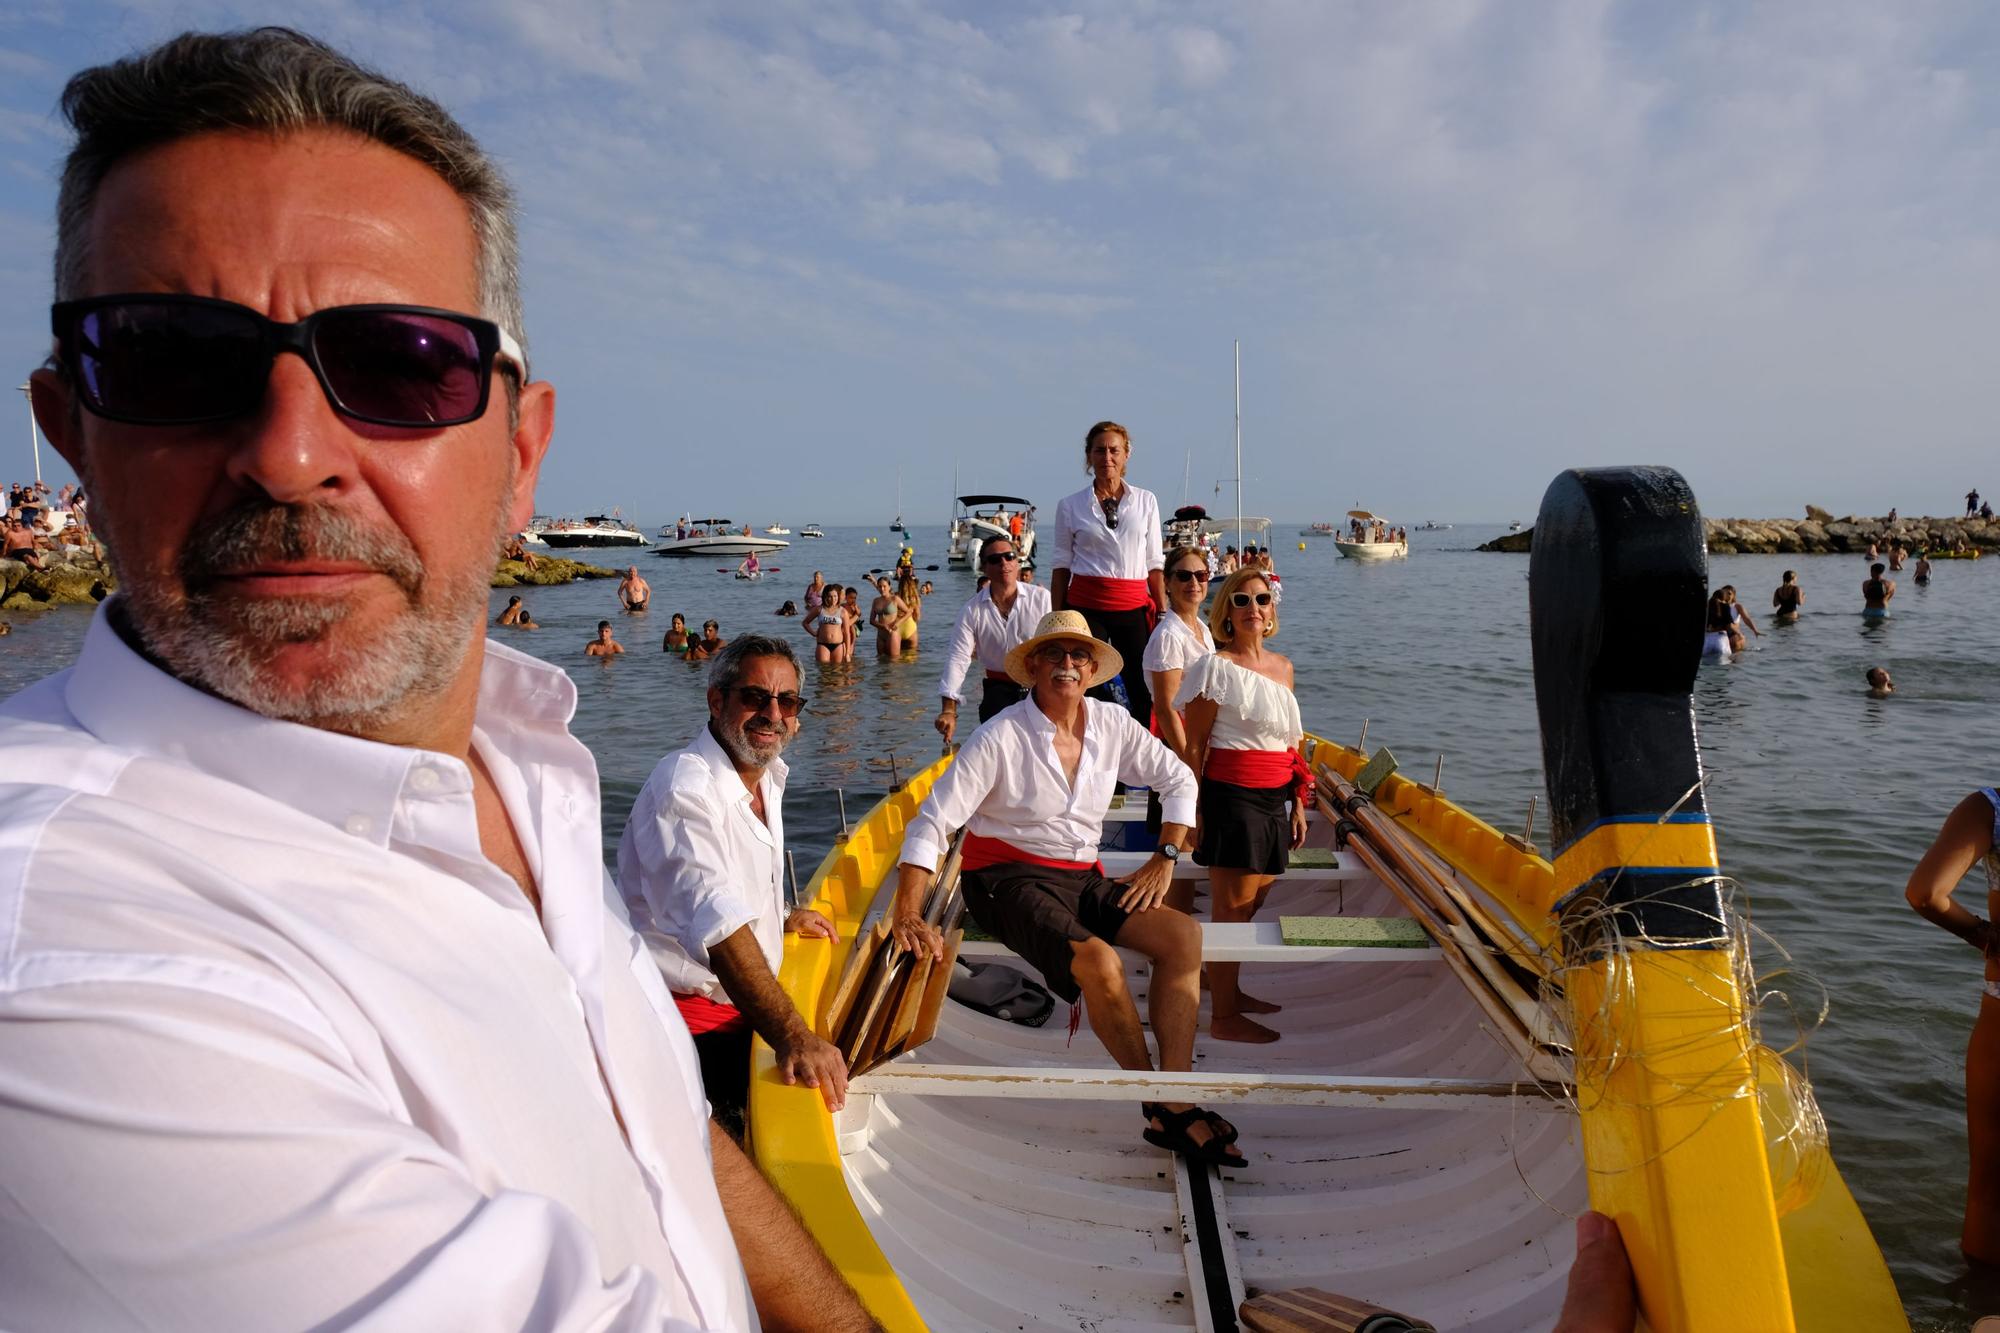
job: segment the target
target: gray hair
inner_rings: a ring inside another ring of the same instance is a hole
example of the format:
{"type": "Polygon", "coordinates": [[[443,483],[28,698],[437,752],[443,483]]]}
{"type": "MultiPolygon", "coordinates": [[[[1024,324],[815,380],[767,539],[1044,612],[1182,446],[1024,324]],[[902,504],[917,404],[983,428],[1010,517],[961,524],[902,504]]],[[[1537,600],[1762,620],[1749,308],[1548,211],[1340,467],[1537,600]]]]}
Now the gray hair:
{"type": "Polygon", "coordinates": [[[322,129],[348,132],[413,158],[438,174],[466,203],[477,248],[481,314],[505,327],[525,347],[513,192],[495,162],[442,106],[307,35],[281,26],[225,33],[184,33],[153,49],[78,73],[65,85],[60,108],[78,136],[64,164],[58,201],[55,288],[58,301],[85,294],[90,222],[98,191],[113,166],[147,149],[208,132],[251,131],[277,135],[322,129]]]}
{"type": "Polygon", "coordinates": [[[802,675],[798,658],[789,642],[773,637],[751,634],[732,639],[714,659],[709,672],[708,687],[724,692],[736,686],[746,671],[746,664],[750,659],[760,657],[780,657],[792,666],[796,675],[802,675]]]}

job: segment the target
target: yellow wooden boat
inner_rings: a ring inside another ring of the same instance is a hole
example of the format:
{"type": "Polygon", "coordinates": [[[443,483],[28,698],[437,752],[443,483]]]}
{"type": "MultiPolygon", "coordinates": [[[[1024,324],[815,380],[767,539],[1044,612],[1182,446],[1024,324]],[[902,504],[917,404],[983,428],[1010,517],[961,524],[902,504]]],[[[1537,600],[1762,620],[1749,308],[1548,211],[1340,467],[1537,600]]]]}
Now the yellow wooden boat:
{"type": "MultiPolygon", "coordinates": [[[[1246,962],[1246,983],[1285,1005],[1279,1044],[1252,1048],[1200,1040],[1194,1074],[1148,1077],[1114,1070],[1093,1040],[1066,1043],[1059,1022],[1034,1030],[949,1004],[935,1040],[856,1080],[848,1110],[830,1117],[814,1091],[777,1082],[768,1048],[757,1044],[750,1113],[753,1154],[884,1326],[893,1329],[1232,1329],[1242,1300],[1262,1290],[1317,1286],[1401,1310],[1444,1329],[1544,1330],[1554,1322],[1573,1248],[1569,1218],[1588,1205],[1615,1217],[1635,1265],[1647,1326],[1656,1330],[1889,1333],[1908,1327],[1881,1253],[1823,1144],[1803,1081],[1760,1043],[1745,999],[1746,957],[1724,900],[1712,827],[1702,809],[1687,691],[1695,666],[1653,626],[1696,622],[1706,594],[1698,512],[1678,475],[1650,469],[1563,475],[1543,505],[1533,571],[1537,677],[1557,855],[1552,862],[1421,783],[1393,774],[1366,800],[1351,799],[1369,755],[1313,735],[1307,747],[1323,781],[1305,856],[1274,888],[1266,916],[1417,917],[1432,940],[1428,950],[1284,944],[1276,920],[1204,928],[1205,954],[1246,962]],[[1142,1144],[1135,1102],[1168,1086],[1228,1108],[1253,1169],[1215,1173],[1142,1144]]],[[[880,804],[827,857],[810,883],[813,904],[840,924],[842,943],[793,939],[779,978],[803,1013],[822,1017],[843,961],[893,877],[904,829],[946,761],[938,761],[880,804]]]]}

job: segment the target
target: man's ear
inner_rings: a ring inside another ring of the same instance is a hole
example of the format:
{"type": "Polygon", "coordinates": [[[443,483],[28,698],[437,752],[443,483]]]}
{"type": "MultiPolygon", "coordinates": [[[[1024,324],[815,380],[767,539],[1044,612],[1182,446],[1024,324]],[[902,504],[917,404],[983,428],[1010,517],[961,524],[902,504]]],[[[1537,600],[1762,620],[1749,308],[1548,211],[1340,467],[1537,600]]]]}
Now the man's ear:
{"type": "Polygon", "coordinates": [[[83,442],[81,407],[66,377],[51,367],[44,367],[30,373],[29,386],[33,415],[43,434],[88,491],[92,490],[83,442]]]}

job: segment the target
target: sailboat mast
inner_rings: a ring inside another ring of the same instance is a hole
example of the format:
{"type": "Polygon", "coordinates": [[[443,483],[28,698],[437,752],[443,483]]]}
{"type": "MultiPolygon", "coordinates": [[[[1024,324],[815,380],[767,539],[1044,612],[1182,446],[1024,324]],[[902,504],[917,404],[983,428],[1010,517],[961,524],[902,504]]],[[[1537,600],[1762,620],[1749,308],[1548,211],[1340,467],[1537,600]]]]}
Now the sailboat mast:
{"type": "Polygon", "coordinates": [[[1237,546],[1240,552],[1244,545],[1243,528],[1241,397],[1240,354],[1240,339],[1233,342],[1234,352],[1236,484],[1236,523],[1237,546]]]}

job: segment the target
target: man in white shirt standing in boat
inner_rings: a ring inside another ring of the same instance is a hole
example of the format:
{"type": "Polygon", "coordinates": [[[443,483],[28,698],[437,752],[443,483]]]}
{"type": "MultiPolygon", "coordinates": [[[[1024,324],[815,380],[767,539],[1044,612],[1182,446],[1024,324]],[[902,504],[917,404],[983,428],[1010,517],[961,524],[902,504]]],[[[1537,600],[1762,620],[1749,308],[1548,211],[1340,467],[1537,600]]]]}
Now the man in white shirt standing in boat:
{"type": "Polygon", "coordinates": [[[750,634],[730,642],[711,664],[707,697],[710,717],[689,745],[659,761],[637,798],[618,847],[617,880],[634,925],[648,945],[692,1033],[713,1116],[740,1142],[745,1130],[751,1033],[761,1034],[774,1050],[781,1078],[819,1088],[831,1111],[844,1106],[846,1067],[837,1049],[815,1035],[776,981],[786,933],[837,938],[833,924],[816,910],[786,908],[782,803],[789,768],[779,755],[799,730],[799,666],[789,643],[750,634]]]}
{"type": "Polygon", "coordinates": [[[60,187],[52,364],[31,377],[38,422],[90,491],[121,589],[94,618],[76,664],[0,705],[0,772],[37,775],[0,787],[0,1316],[10,1329],[651,1328],[868,1327],[864,1311],[740,1151],[707,1120],[692,1044],[653,963],[608,897],[594,760],[568,729],[577,694],[562,671],[484,639],[488,585],[505,537],[525,524],[553,424],[554,388],[531,379],[522,347],[511,190],[476,142],[436,104],[293,31],[186,36],[71,80],[62,104],[77,134],[60,187]]]}
{"type": "Polygon", "coordinates": [[[1030,636],[1051,609],[1050,593],[1046,589],[1022,583],[1017,545],[1011,537],[994,535],[982,542],[978,557],[979,569],[988,581],[962,608],[949,640],[940,687],[941,709],[934,725],[948,744],[955,734],[965,672],[975,660],[985,670],[978,716],[981,723],[1025,697],[1025,690],[1006,671],[1007,653],[1030,636]]]}
{"type": "MultiPolygon", "coordinates": [[[[905,834],[891,928],[898,945],[942,957],[941,933],[923,920],[922,903],[953,830],[966,827],[960,883],[972,919],[1038,970],[1053,993],[1089,1012],[1093,1030],[1122,1069],[1155,1069],[1118,948],[1134,949],[1151,960],[1149,1016],[1162,1070],[1190,1070],[1199,1001],[1201,929],[1190,917],[1163,904],[1195,817],[1197,782],[1186,765],[1118,705],[1084,696],[1096,680],[1117,674],[1122,664],[1115,648],[1093,637],[1081,612],[1057,610],[1007,656],[1009,673],[1031,693],[978,728],[931,791],[905,834]],[[1122,880],[1107,879],[1096,859],[1104,817],[1118,781],[1149,786],[1162,797],[1162,846],[1141,869],[1122,880]]],[[[1144,1103],[1145,1139],[1210,1165],[1245,1166],[1229,1122],[1185,1103],[1144,1103]]]]}

